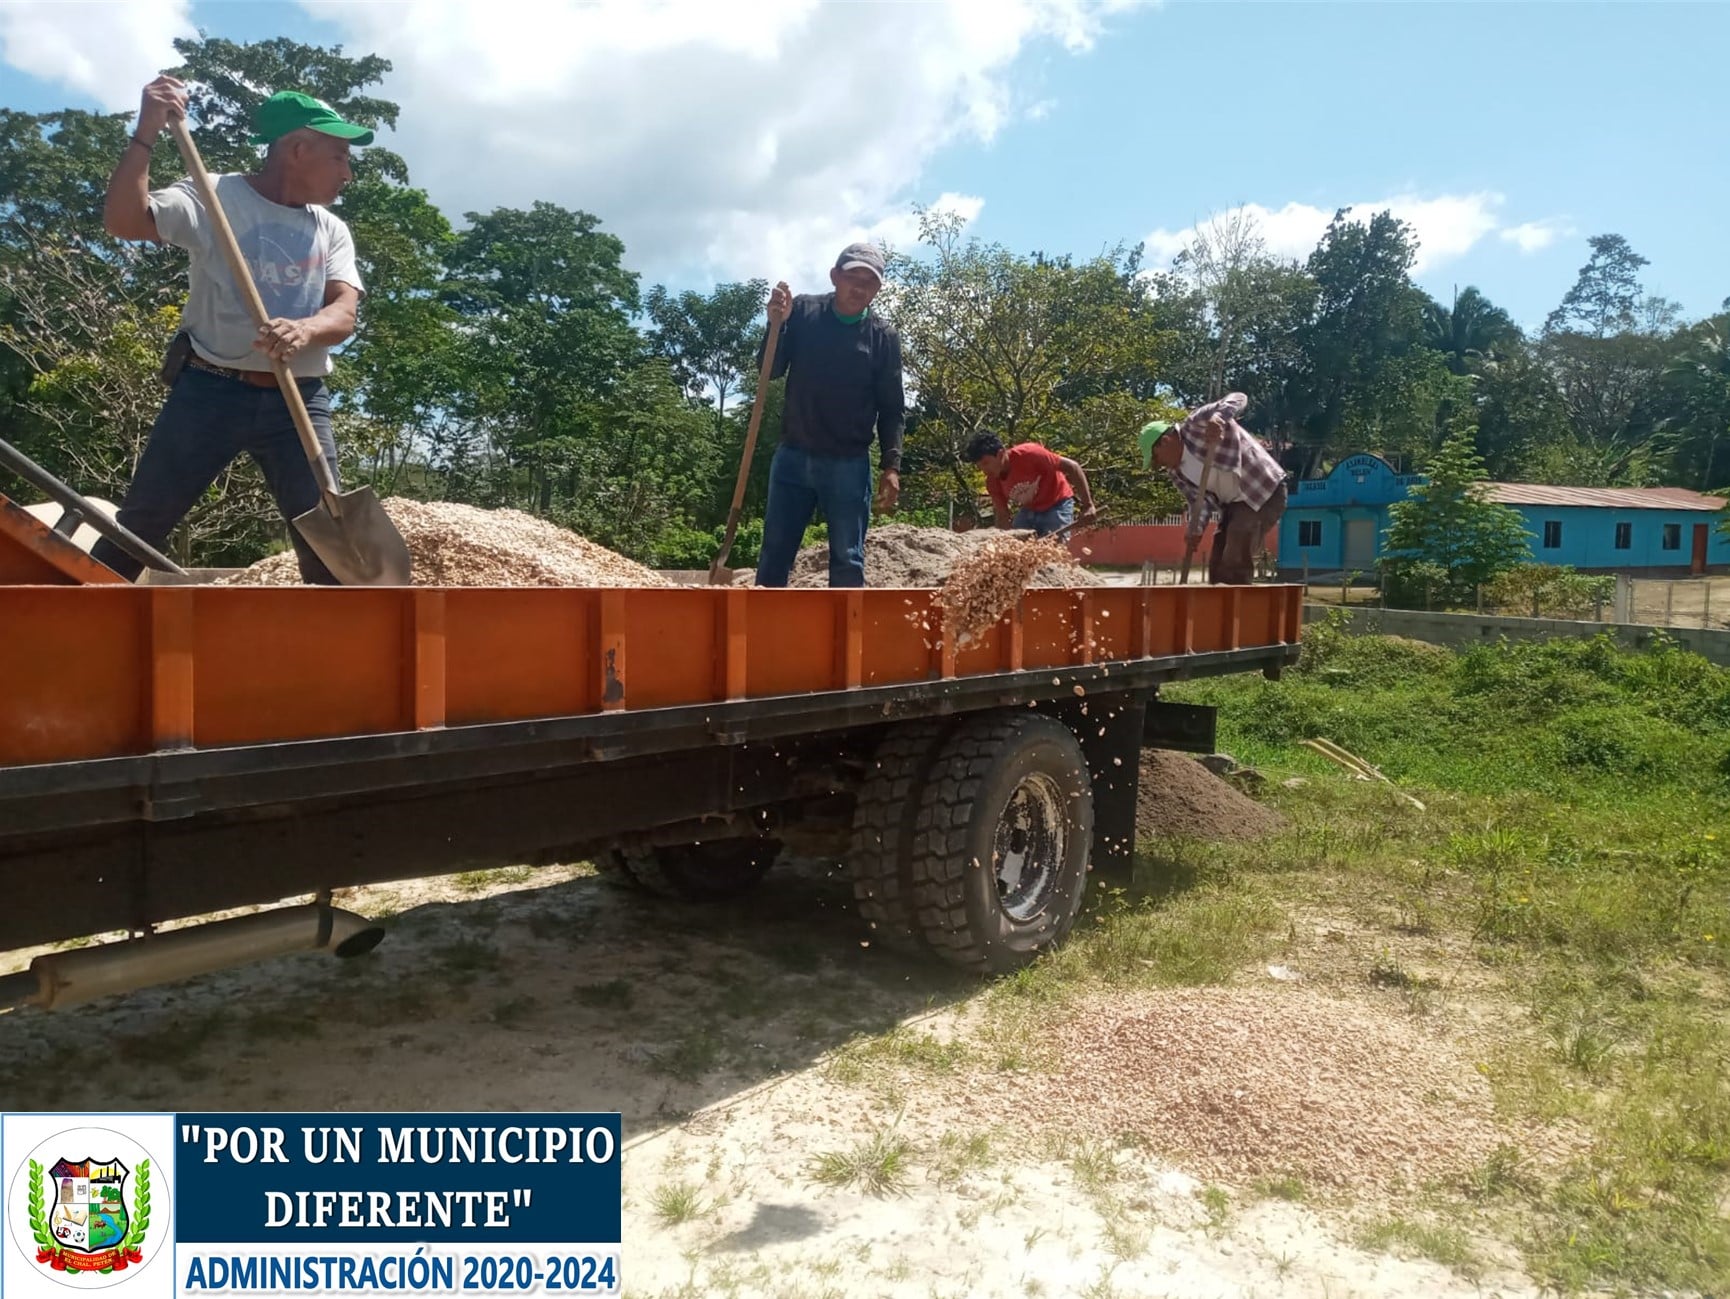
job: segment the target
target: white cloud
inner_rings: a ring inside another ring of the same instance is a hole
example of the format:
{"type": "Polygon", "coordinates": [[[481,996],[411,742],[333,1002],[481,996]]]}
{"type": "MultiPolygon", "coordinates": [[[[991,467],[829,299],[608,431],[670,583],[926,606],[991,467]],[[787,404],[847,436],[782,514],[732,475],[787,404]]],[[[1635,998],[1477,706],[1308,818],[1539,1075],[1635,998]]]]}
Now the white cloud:
{"type": "MultiPolygon", "coordinates": [[[[1504,229],[1497,214],[1505,199],[1498,193],[1478,193],[1422,197],[1409,193],[1370,202],[1349,203],[1351,220],[1364,221],[1384,210],[1413,227],[1419,246],[1413,270],[1418,275],[1462,256],[1494,232],[1519,244],[1523,251],[1536,251],[1556,236],[1553,232],[1540,236],[1544,241],[1530,245],[1517,231],[1532,231],[1548,223],[1536,222],[1504,229]]],[[[1275,210],[1253,202],[1231,210],[1253,217],[1269,252],[1280,257],[1303,259],[1318,244],[1336,210],[1292,201],[1275,210]]],[[[1192,240],[1195,226],[1179,230],[1159,228],[1145,237],[1150,265],[1165,265],[1192,240]]]]}
{"type": "Polygon", "coordinates": [[[1556,218],[1548,218],[1502,229],[1498,234],[1502,240],[1515,244],[1521,253],[1530,254],[1544,250],[1561,238],[1570,236],[1576,232],[1566,222],[1556,218]]]}
{"type": "MultiPolygon", "coordinates": [[[[555,2],[540,7],[433,0],[386,4],[301,0],[307,11],[342,28],[350,50],[378,52],[394,64],[379,93],[402,105],[399,131],[384,142],[407,158],[414,179],[452,216],[543,199],[595,213],[626,242],[628,262],[648,278],[787,278],[797,289],[818,287],[839,248],[854,237],[877,237],[905,247],[915,235],[911,209],[925,165],[938,149],[962,137],[986,142],[1032,106],[1019,101],[1007,74],[1020,53],[1039,43],[1080,51],[1100,36],[1105,17],[1140,0],[1022,0],[873,5],[766,0],[746,6],[691,0],[555,2]]],[[[966,216],[981,199],[946,196],[966,216]]]]}
{"type": "Polygon", "coordinates": [[[142,87],[162,71],[181,62],[172,44],[173,37],[196,35],[189,13],[189,0],[128,0],[127,4],[101,5],[70,3],[65,0],[7,0],[0,4],[0,60],[44,81],[56,82],[96,98],[106,111],[123,111],[137,106],[142,87]]]}

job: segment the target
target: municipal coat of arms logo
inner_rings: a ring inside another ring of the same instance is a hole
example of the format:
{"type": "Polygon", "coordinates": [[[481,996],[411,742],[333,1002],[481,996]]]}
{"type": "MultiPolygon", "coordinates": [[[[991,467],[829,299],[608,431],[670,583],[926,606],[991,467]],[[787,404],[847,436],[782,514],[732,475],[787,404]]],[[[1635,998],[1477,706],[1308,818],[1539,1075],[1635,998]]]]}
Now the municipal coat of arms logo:
{"type": "Polygon", "coordinates": [[[128,1208],[124,1187],[132,1172],[119,1159],[59,1158],[46,1171],[37,1160],[30,1160],[29,1219],[37,1248],[37,1263],[65,1273],[112,1273],[141,1262],[149,1225],[150,1201],[150,1160],[139,1161],[132,1213],[128,1208]]]}
{"type": "Polygon", "coordinates": [[[82,1128],[47,1137],[15,1166],[7,1217],[28,1270],[75,1289],[98,1289],[124,1282],[151,1261],[165,1242],[165,1226],[152,1230],[152,1197],[166,1194],[150,1152],[122,1133],[103,1128],[82,1128]]]}

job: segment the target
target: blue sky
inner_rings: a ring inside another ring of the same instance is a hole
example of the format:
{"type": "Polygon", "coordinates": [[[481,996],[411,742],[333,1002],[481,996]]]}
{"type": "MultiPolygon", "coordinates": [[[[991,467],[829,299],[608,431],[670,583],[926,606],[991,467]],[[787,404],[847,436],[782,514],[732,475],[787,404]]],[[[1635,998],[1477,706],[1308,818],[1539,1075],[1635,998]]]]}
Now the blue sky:
{"type": "Polygon", "coordinates": [[[129,104],[171,35],[194,26],[239,41],[278,35],[382,54],[397,64],[382,92],[405,106],[395,146],[448,214],[544,198],[594,211],[627,242],[627,259],[649,279],[694,285],[753,273],[810,284],[838,243],[863,232],[906,246],[910,203],[942,200],[973,214],[973,232],[1021,251],[1088,253],[1149,237],[1153,261],[1170,254],[1195,222],[1239,204],[1256,204],[1271,246],[1301,256],[1334,206],[1393,202],[1426,236],[1419,282],[1440,296],[1471,282],[1534,327],[1573,282],[1591,233],[1620,232],[1647,258],[1646,285],[1700,316],[1730,295],[1730,254],[1721,228],[1730,204],[1723,56],[1730,47],[1730,4],[1174,3],[1116,9],[1121,0],[1020,0],[994,21],[939,5],[826,5],[780,0],[730,12],[719,3],[655,16],[627,4],[570,10],[549,25],[495,4],[199,3],[171,0],[45,5],[13,2],[0,6],[0,104],[30,110],[129,104]]]}

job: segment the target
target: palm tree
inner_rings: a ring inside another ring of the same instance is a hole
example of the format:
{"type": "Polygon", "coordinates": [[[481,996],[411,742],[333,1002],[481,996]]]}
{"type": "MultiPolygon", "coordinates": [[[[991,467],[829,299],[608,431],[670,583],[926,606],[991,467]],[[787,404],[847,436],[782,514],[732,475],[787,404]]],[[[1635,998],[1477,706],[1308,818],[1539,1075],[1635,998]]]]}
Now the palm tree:
{"type": "Polygon", "coordinates": [[[1451,309],[1429,298],[1424,305],[1425,344],[1446,355],[1451,370],[1456,374],[1467,374],[1476,366],[1493,363],[1522,338],[1521,332],[1506,311],[1494,305],[1472,285],[1462,292],[1456,290],[1451,309]]]}

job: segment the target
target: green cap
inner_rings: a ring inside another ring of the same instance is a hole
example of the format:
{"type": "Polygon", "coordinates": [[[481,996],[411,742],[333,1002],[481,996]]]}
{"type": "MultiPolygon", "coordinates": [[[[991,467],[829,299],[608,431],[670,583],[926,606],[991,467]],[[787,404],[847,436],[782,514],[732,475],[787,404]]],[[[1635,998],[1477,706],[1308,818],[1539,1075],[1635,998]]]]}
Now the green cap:
{"type": "Polygon", "coordinates": [[[1138,435],[1138,442],[1141,452],[1144,468],[1150,468],[1152,463],[1152,450],[1154,445],[1172,426],[1170,422],[1155,420],[1144,425],[1138,435]]]}
{"type": "Polygon", "coordinates": [[[282,91],[262,102],[254,113],[255,134],[250,138],[253,144],[269,144],[293,131],[305,128],[365,146],[372,143],[375,133],[370,129],[344,121],[329,105],[311,96],[293,91],[282,91]]]}

